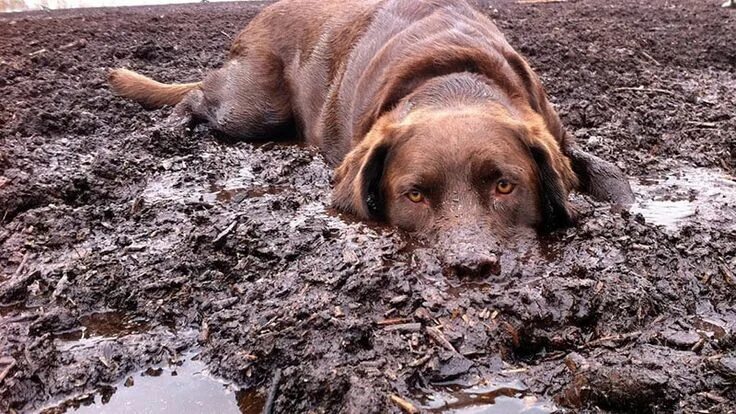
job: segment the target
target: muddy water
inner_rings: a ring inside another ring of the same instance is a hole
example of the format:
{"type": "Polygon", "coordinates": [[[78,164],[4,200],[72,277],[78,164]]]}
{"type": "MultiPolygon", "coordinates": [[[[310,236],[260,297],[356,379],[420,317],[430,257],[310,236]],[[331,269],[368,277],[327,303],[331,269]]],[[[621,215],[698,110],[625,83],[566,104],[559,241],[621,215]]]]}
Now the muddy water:
{"type": "Polygon", "coordinates": [[[641,214],[648,223],[662,226],[669,231],[675,231],[694,221],[705,222],[720,225],[725,230],[736,229],[736,178],[713,169],[686,167],[662,177],[642,177],[633,182],[633,187],[637,197],[637,202],[632,208],[633,213],[641,214]]]}
{"type": "Polygon", "coordinates": [[[555,412],[557,408],[550,402],[541,401],[536,397],[528,394],[525,386],[519,382],[489,385],[481,382],[481,383],[468,387],[457,384],[446,384],[430,392],[425,393],[420,399],[422,412],[452,414],[543,414],[555,412]]]}
{"type": "Polygon", "coordinates": [[[104,387],[92,394],[63,402],[59,407],[65,409],[67,413],[171,413],[207,412],[218,413],[236,413],[253,414],[262,412],[266,396],[254,390],[242,390],[226,382],[209,375],[205,365],[196,354],[190,353],[180,361],[166,366],[149,368],[129,376],[114,385],[104,387]]]}

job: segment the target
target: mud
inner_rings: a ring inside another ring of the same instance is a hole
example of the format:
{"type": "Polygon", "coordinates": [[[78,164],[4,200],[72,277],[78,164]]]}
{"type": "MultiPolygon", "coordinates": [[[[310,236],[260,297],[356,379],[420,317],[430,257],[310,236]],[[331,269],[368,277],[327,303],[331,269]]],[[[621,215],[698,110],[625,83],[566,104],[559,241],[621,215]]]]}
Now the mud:
{"type": "Polygon", "coordinates": [[[446,277],[431,248],[385,227],[356,222],[329,209],[330,170],[313,148],[221,142],[202,126],[181,135],[158,126],[171,110],[148,111],[111,95],[105,84],[105,69],[124,65],[165,81],[190,81],[222,63],[229,40],[264,4],[250,3],[37,12],[0,15],[0,412],[72,411],[76,405],[104,408],[117,400],[155,398],[126,393],[128,376],[147,394],[139,373],[161,370],[156,387],[173,392],[195,382],[174,383],[169,367],[198,353],[198,369],[218,378],[217,390],[192,391],[194,401],[212,397],[248,412],[237,395],[259,396],[256,412],[271,394],[276,412],[400,412],[391,395],[427,410],[470,412],[499,409],[505,412],[729,412],[736,409],[736,231],[733,222],[736,157],[736,44],[731,40],[736,14],[711,2],[624,1],[603,3],[592,0],[540,5],[499,2],[483,7],[541,75],[566,124],[586,149],[616,162],[631,175],[640,203],[631,211],[618,211],[576,195],[580,226],[536,240],[523,241],[501,253],[501,272],[478,280],[446,277]],[[657,203],[675,203],[672,211],[657,203]]]}

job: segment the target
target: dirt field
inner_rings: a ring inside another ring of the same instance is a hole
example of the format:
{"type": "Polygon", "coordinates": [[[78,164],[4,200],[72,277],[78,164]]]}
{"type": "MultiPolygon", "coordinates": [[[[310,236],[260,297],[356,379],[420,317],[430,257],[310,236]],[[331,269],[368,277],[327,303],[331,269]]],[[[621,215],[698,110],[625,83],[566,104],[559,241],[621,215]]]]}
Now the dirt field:
{"type": "Polygon", "coordinates": [[[329,210],[330,170],[313,149],[269,144],[258,146],[217,141],[204,126],[182,135],[158,126],[171,110],[144,111],[137,105],[112,96],[105,83],[106,68],[125,66],[166,81],[192,81],[222,64],[230,39],[264,4],[211,4],[0,15],[0,412],[61,411],[96,401],[113,403],[157,376],[165,389],[172,376],[160,374],[195,361],[228,385],[233,408],[258,413],[272,394],[275,412],[400,412],[391,394],[427,411],[487,409],[491,412],[629,412],[728,413],[736,411],[736,181],[736,11],[718,8],[720,1],[583,0],[552,4],[495,3],[484,8],[541,75],[566,124],[586,149],[616,162],[630,174],[640,201],[631,212],[620,212],[576,196],[582,218],[579,226],[503,253],[501,274],[480,280],[446,278],[432,250],[389,229],[363,225],[329,210]]]}

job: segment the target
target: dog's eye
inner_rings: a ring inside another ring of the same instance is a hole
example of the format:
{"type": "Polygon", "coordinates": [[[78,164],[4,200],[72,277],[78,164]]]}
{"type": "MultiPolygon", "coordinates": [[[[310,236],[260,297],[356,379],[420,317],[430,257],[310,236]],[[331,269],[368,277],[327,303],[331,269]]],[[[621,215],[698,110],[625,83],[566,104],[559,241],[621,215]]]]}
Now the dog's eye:
{"type": "Polygon", "coordinates": [[[502,179],[497,182],[496,187],[496,191],[501,194],[509,194],[514,190],[515,186],[514,184],[513,184],[509,181],[505,179],[502,179]]]}
{"type": "Polygon", "coordinates": [[[415,203],[419,203],[423,201],[424,199],[424,195],[420,192],[416,190],[413,190],[408,193],[407,194],[408,199],[413,202],[415,203]]]}

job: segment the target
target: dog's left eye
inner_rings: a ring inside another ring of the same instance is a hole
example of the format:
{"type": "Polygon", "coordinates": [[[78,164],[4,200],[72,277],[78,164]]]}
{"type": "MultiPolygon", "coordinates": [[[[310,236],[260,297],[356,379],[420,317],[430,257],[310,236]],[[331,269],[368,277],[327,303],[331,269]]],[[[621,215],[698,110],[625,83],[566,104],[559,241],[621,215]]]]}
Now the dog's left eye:
{"type": "Polygon", "coordinates": [[[509,181],[505,179],[502,179],[497,182],[496,187],[496,191],[501,194],[509,194],[514,190],[515,186],[514,184],[509,181]]]}
{"type": "Polygon", "coordinates": [[[424,200],[424,196],[423,195],[420,191],[416,190],[413,190],[408,193],[407,194],[407,198],[411,201],[415,203],[419,203],[423,201],[424,200]]]}

